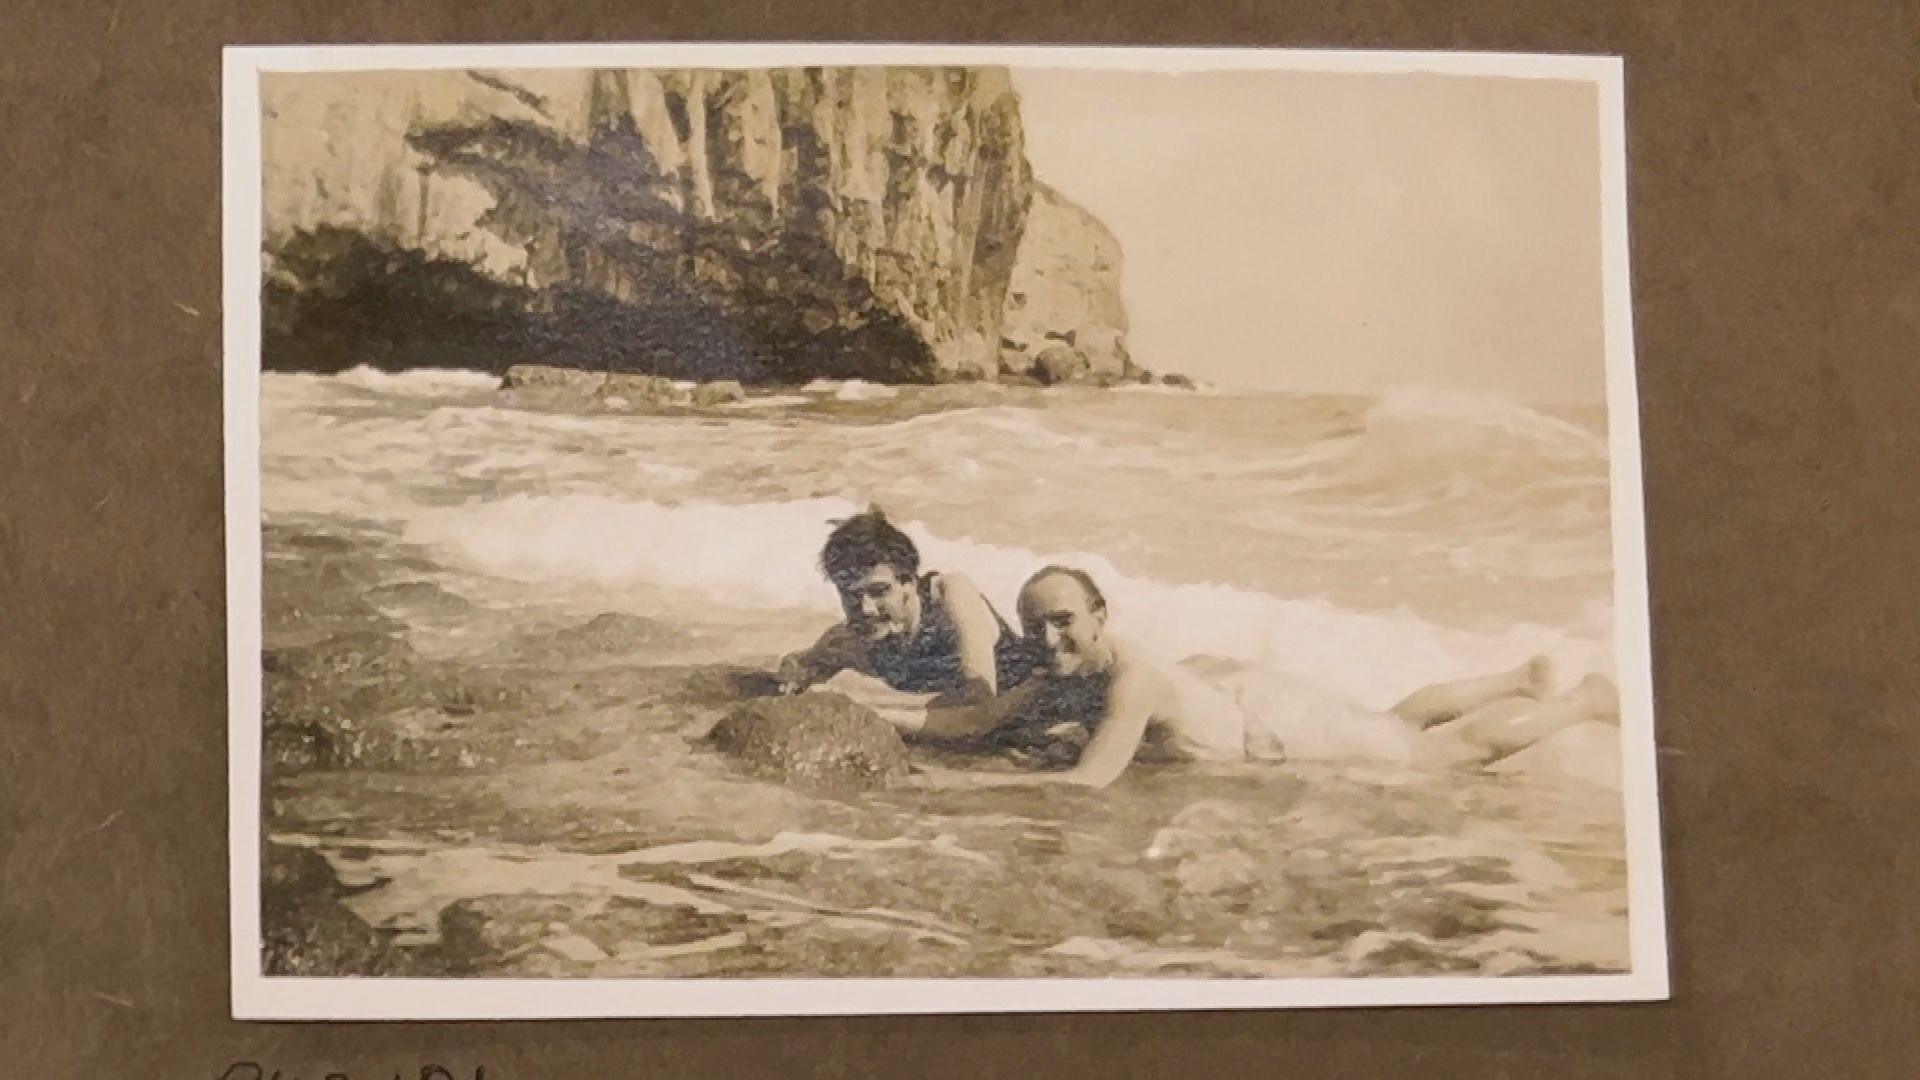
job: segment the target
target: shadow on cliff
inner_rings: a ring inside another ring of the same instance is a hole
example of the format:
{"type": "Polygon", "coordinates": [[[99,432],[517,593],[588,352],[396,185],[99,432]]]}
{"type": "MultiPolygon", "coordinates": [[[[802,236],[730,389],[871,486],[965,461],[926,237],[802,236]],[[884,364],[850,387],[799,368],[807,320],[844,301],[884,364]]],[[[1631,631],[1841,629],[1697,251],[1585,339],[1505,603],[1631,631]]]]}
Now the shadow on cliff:
{"type": "Polygon", "coordinates": [[[434,176],[462,176],[483,186],[496,200],[480,224],[527,254],[524,282],[500,281],[460,261],[430,255],[400,240],[335,227],[297,233],[279,245],[264,293],[263,356],[267,369],[332,372],[363,364],[383,369],[450,367],[498,371],[524,362],[695,379],[734,379],[750,383],[791,383],[824,376],[895,382],[932,382],[935,359],[908,323],[882,305],[867,282],[844,266],[825,237],[785,226],[764,202],[730,205],[726,215],[703,218],[687,210],[688,184],[662,170],[628,119],[604,127],[577,144],[531,124],[495,118],[482,124],[439,126],[407,137],[434,176]]]}

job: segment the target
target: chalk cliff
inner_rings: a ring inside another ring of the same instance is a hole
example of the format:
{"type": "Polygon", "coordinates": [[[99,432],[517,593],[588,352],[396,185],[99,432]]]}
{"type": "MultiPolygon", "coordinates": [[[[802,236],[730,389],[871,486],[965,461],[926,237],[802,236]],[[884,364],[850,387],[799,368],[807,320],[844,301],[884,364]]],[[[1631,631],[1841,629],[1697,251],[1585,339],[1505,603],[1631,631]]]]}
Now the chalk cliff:
{"type": "Polygon", "coordinates": [[[1091,373],[1128,377],[1136,373],[1125,344],[1128,322],[1121,292],[1122,251],[1119,242],[1100,220],[1045,183],[1035,181],[1003,317],[1001,367],[1011,373],[1035,373],[1045,381],[1054,381],[1040,358],[1063,344],[1084,358],[1091,373]]]}
{"type": "Polygon", "coordinates": [[[760,383],[844,376],[904,383],[992,377],[1060,341],[1082,349],[1096,370],[1117,370],[1126,321],[1117,294],[1118,246],[1099,223],[1032,179],[1012,81],[1002,69],[813,68],[762,70],[449,71],[271,75],[263,82],[264,364],[271,369],[334,370],[356,365],[492,367],[528,362],[760,383]],[[1010,306],[1010,285],[1026,289],[1010,306]]]}

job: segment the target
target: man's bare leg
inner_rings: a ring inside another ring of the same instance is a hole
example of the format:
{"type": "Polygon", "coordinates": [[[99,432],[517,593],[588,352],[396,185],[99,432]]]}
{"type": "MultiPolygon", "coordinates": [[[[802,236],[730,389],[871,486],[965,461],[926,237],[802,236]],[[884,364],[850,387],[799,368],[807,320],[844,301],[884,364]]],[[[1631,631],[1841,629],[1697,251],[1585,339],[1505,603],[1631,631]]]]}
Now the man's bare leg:
{"type": "Polygon", "coordinates": [[[1551,666],[1547,656],[1537,655],[1511,671],[1432,685],[1414,692],[1391,709],[1392,713],[1420,730],[1455,719],[1493,702],[1511,698],[1537,698],[1547,691],[1551,678],[1551,666]]]}
{"type": "Polygon", "coordinates": [[[1619,708],[1619,691],[1611,679],[1597,673],[1589,675],[1565,695],[1570,700],[1588,710],[1593,719],[1616,724],[1620,723],[1619,708]]]}
{"type": "Polygon", "coordinates": [[[1491,702],[1457,719],[1428,728],[1419,736],[1426,752],[1454,763],[1486,764],[1525,749],[1571,727],[1606,720],[1605,702],[1596,702],[1592,695],[1576,691],[1542,700],[1511,697],[1491,702]]]}

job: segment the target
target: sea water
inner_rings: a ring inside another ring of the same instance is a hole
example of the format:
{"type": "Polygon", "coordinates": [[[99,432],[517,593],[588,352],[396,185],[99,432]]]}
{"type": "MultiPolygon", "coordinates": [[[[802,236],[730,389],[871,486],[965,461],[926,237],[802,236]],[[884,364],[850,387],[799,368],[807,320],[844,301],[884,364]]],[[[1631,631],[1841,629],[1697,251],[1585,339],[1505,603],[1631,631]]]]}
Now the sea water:
{"type": "MultiPolygon", "coordinates": [[[[1611,559],[1604,415],[1413,390],[1370,398],[1157,390],[891,388],[836,382],[675,415],[515,406],[490,375],[356,372],[263,377],[261,485],[269,589],[317,559],[348,560],[380,617],[422,655],[527,685],[513,710],[435,722],[503,725],[526,752],[445,770],[304,770],[270,792],[268,834],[322,850],[358,891],[355,910],[413,943],[433,943],[454,903],[528,926],[494,970],[562,974],[1322,974],[1618,970],[1627,962],[1620,794],[1600,784],[1354,763],[1136,768],[1109,790],[812,795],[748,776],[689,737],[689,711],[646,698],[635,672],[709,663],[759,664],[812,640],[838,613],[815,559],[831,523],[876,503],[916,539],[928,568],[967,574],[1006,615],[1021,581],[1046,562],[1086,567],[1107,591],[1115,629],[1167,658],[1225,656],[1378,709],[1429,682],[1505,669],[1544,652],[1563,686],[1592,671],[1611,675],[1611,559]],[[613,648],[587,630],[627,627],[613,648]]],[[[268,619],[267,648],[297,639],[295,625],[268,619]]]]}

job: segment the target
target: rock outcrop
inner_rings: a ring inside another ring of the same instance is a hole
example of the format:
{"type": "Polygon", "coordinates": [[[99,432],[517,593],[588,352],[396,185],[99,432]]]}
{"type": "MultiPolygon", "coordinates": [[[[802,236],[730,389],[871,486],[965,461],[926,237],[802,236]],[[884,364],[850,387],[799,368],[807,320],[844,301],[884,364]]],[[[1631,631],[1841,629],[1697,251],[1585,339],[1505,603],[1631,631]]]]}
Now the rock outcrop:
{"type": "Polygon", "coordinates": [[[1133,379],[1138,373],[1126,349],[1127,317],[1121,290],[1122,254],[1119,242],[1099,219],[1044,183],[1036,180],[1007,298],[1000,353],[1000,368],[1009,373],[1031,373],[1045,381],[1053,381],[1035,368],[1050,351],[1063,347],[1074,350],[1086,360],[1085,374],[1133,379]]]}
{"type": "Polygon", "coordinates": [[[1092,367],[1090,360],[1084,353],[1071,345],[1053,344],[1041,350],[1027,373],[1044,385],[1056,385],[1084,380],[1089,377],[1092,367]]]}
{"type": "Polygon", "coordinates": [[[342,903],[348,892],[323,856],[306,849],[267,841],[261,847],[261,968],[268,975],[368,976],[379,975],[434,976],[444,974],[443,967],[431,953],[395,945],[393,931],[375,929],[342,903]]]}
{"type": "Polygon", "coordinates": [[[1032,180],[1016,94],[1004,69],[810,68],[804,69],[363,72],[271,75],[264,80],[264,364],[270,369],[455,366],[501,371],[521,362],[747,383],[803,382],[816,377],[918,382],[995,377],[1009,354],[1054,340],[1082,349],[1096,372],[1125,364],[1116,243],[1092,217],[1032,180]],[[1009,285],[1024,284],[1009,330],[1009,285]]]}
{"type": "Polygon", "coordinates": [[[306,367],[374,361],[394,366],[439,362],[476,349],[496,368],[518,360],[571,363],[695,378],[776,381],[807,375],[876,376],[911,382],[989,363],[1030,186],[1016,102],[1005,72],[964,69],[728,71],[414,72],[275,76],[266,81],[267,364],[306,367]]]}
{"type": "Polygon", "coordinates": [[[908,756],[898,731],[875,712],[840,694],[812,692],[791,697],[767,697],[745,702],[728,712],[708,736],[714,745],[757,772],[805,787],[849,790],[885,787],[908,773],[908,756]]]}

